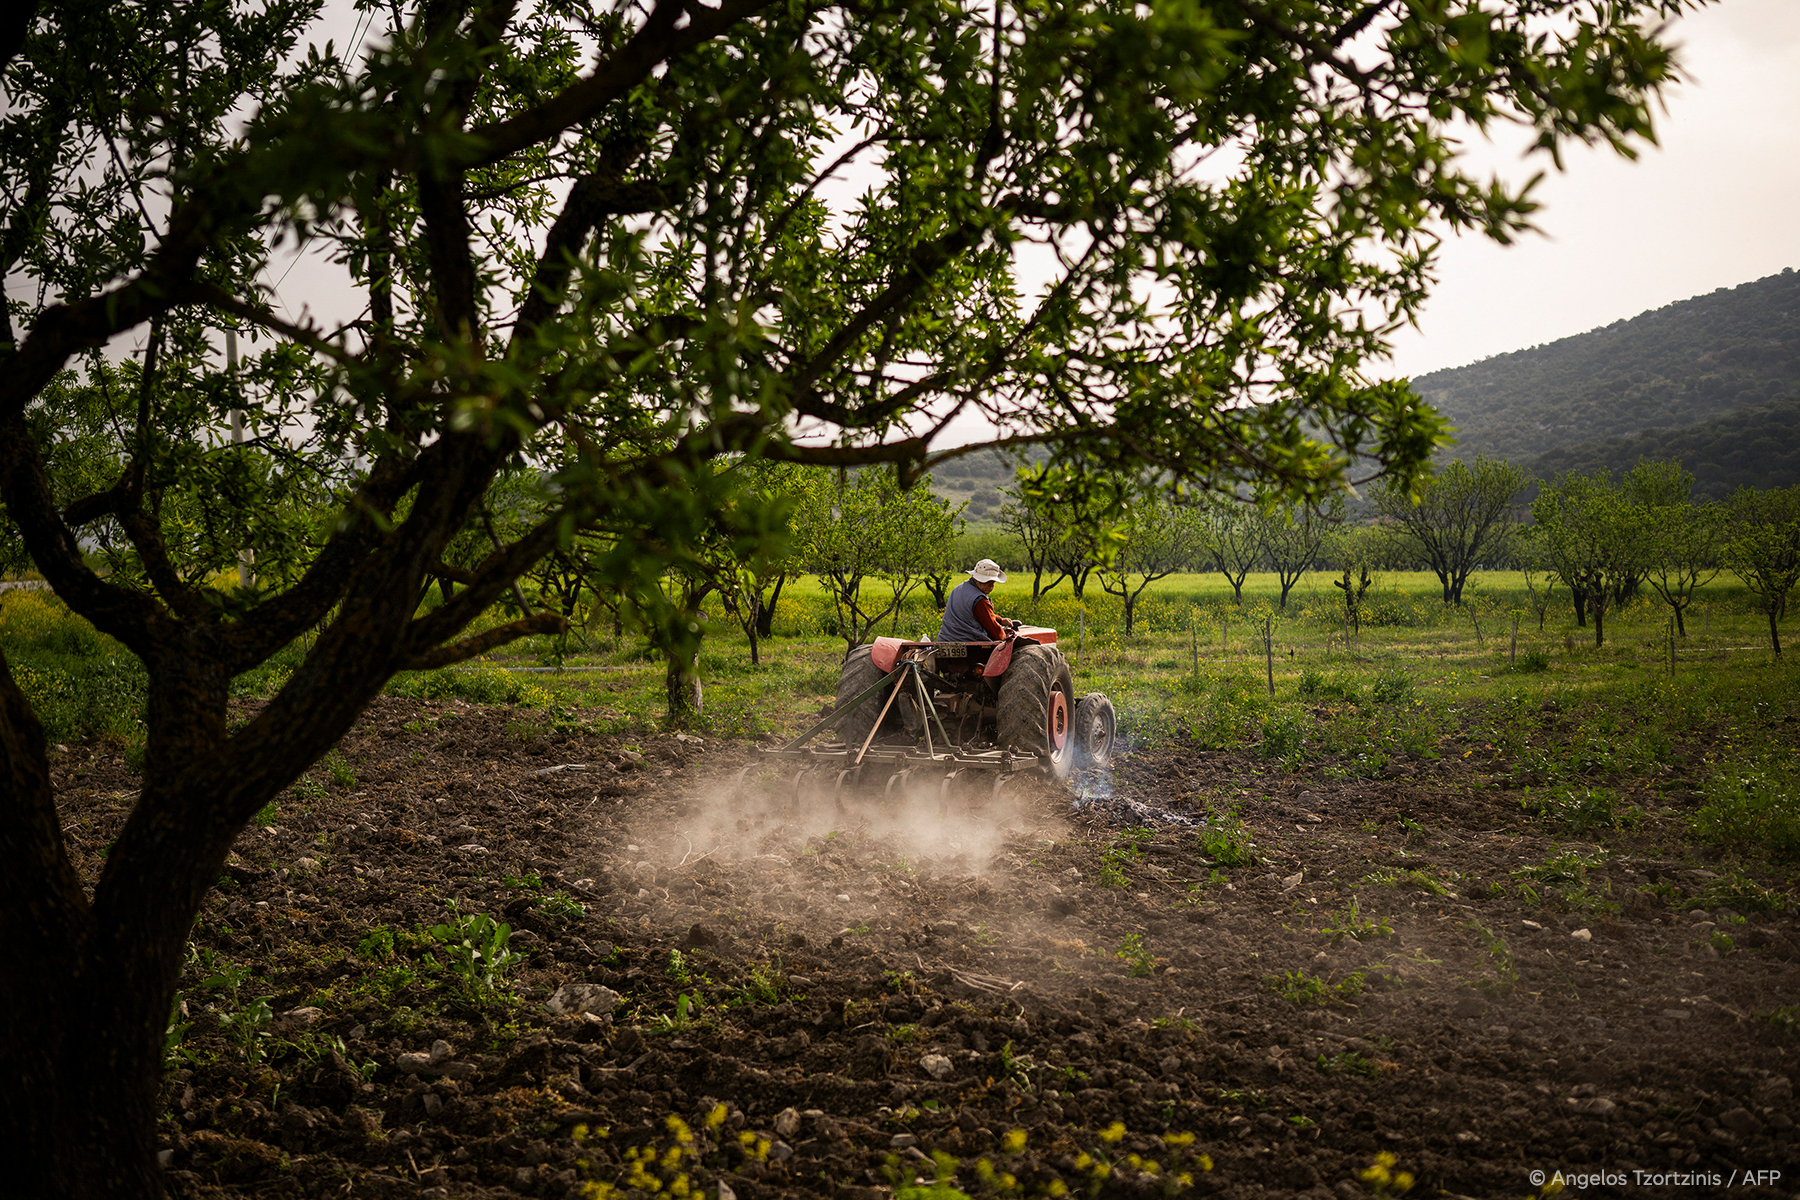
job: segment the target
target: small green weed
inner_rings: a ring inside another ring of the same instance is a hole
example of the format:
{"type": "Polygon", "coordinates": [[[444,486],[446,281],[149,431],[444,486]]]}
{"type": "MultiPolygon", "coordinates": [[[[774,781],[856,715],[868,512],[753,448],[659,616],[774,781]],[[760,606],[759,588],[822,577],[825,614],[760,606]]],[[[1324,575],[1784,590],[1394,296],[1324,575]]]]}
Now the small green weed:
{"type": "Polygon", "coordinates": [[[1505,669],[1511,673],[1520,674],[1542,673],[1550,670],[1551,664],[1549,654],[1541,649],[1529,649],[1520,653],[1505,669]]]}
{"type": "Polygon", "coordinates": [[[1147,949],[1143,946],[1141,935],[1134,933],[1125,935],[1118,948],[1114,952],[1114,957],[1124,960],[1130,964],[1130,974],[1135,977],[1145,978],[1153,975],[1159,960],[1147,949]]]}
{"type": "Polygon", "coordinates": [[[1634,825],[1641,817],[1641,812],[1630,805],[1621,812],[1619,795],[1609,789],[1564,787],[1545,794],[1532,794],[1529,789],[1519,803],[1524,810],[1534,816],[1560,823],[1578,835],[1590,832],[1634,825]]]}
{"type": "Polygon", "coordinates": [[[523,960],[524,956],[508,949],[511,931],[509,925],[495,921],[489,915],[477,913],[461,914],[457,901],[449,903],[451,920],[431,927],[427,932],[440,945],[449,970],[477,991],[491,991],[505,972],[523,960]]]}
{"type": "Polygon", "coordinates": [[[1278,975],[1265,976],[1265,981],[1273,990],[1292,1003],[1304,1006],[1323,1006],[1335,1003],[1345,1003],[1362,993],[1365,983],[1364,972],[1352,972],[1341,982],[1335,984],[1297,969],[1278,975]]]}
{"type": "Polygon", "coordinates": [[[1120,888],[1129,887],[1130,880],[1125,870],[1126,864],[1142,860],[1144,853],[1141,843],[1146,843],[1154,838],[1154,831],[1146,828],[1130,828],[1115,837],[1102,856],[1098,879],[1102,886],[1120,888]]]}
{"type": "Polygon", "coordinates": [[[353,789],[359,780],[346,758],[339,751],[333,751],[324,756],[323,765],[333,785],[344,790],[353,789]]]}
{"type": "Polygon", "coordinates": [[[1469,920],[1464,927],[1473,933],[1482,943],[1494,972],[1492,979],[1484,976],[1473,981],[1477,988],[1492,995],[1509,995],[1516,985],[1518,977],[1513,955],[1505,940],[1477,920],[1469,920]]]}
{"type": "Polygon", "coordinates": [[[1381,868],[1365,877],[1363,882],[1383,887],[1412,887],[1437,896],[1446,896],[1450,892],[1444,883],[1419,868],[1381,868]]]}
{"type": "Polygon", "coordinates": [[[1324,1075],[1345,1074],[1359,1075],[1369,1078],[1377,1078],[1381,1070],[1358,1051],[1342,1051],[1334,1055],[1319,1054],[1315,1062],[1316,1069],[1324,1075]]]}
{"type": "Polygon", "coordinates": [[[545,895],[534,907],[538,913],[550,919],[577,921],[586,916],[585,906],[571,896],[565,891],[557,890],[545,895]]]}
{"type": "Polygon", "coordinates": [[[1693,836],[1709,842],[1755,846],[1784,857],[1800,857],[1800,773],[1790,758],[1769,756],[1755,763],[1721,764],[1703,786],[1706,802],[1690,821],[1693,836]]]}
{"type": "Polygon", "coordinates": [[[1264,759],[1284,761],[1296,758],[1302,752],[1304,741],[1302,731],[1298,722],[1289,717],[1271,717],[1262,722],[1259,752],[1264,759]]]}
{"type": "Polygon", "coordinates": [[[1723,907],[1746,911],[1785,911],[1792,903],[1789,896],[1762,885],[1734,868],[1707,882],[1688,907],[1709,908],[1723,907]]]}
{"type": "Polygon", "coordinates": [[[1233,810],[1213,815],[1196,833],[1203,855],[1224,867],[1235,868],[1254,865],[1259,859],[1246,827],[1233,810]]]}
{"type": "Polygon", "coordinates": [[[778,976],[771,966],[759,963],[752,965],[734,997],[734,1003],[746,1005],[774,1005],[780,1001],[778,976]]]}
{"type": "Polygon", "coordinates": [[[247,1000],[241,994],[244,986],[252,977],[251,968],[215,959],[211,952],[203,949],[197,952],[194,960],[202,969],[203,975],[198,988],[220,995],[223,1001],[216,1006],[216,1017],[227,1039],[237,1046],[251,1065],[260,1062],[273,1014],[269,995],[247,1000]]]}
{"type": "Polygon", "coordinates": [[[1785,1005],[1765,1013],[1757,1014],[1758,1018],[1777,1029],[1790,1035],[1800,1032],[1800,1005],[1785,1005]]]}
{"type": "Polygon", "coordinates": [[[1334,923],[1325,925],[1320,931],[1335,942],[1340,942],[1347,937],[1360,942],[1376,938],[1391,938],[1394,932],[1390,922],[1379,918],[1369,919],[1361,917],[1358,899],[1352,898],[1347,908],[1333,918],[1334,923]]]}
{"type": "Polygon", "coordinates": [[[1390,670],[1377,675],[1371,690],[1373,698],[1377,704],[1392,705],[1400,705],[1409,703],[1415,698],[1415,685],[1411,676],[1402,671],[1390,670]]]}
{"type": "Polygon", "coordinates": [[[661,1014],[654,1018],[650,1024],[651,1029],[658,1032],[673,1032],[685,1029],[697,1019],[700,1006],[698,993],[691,996],[685,992],[677,996],[675,1008],[672,1014],[661,1014]]]}
{"type": "Polygon", "coordinates": [[[1018,1054],[1014,1050],[1012,1041],[1007,1040],[1002,1047],[1000,1055],[1003,1076],[1016,1080],[1023,1089],[1029,1090],[1031,1083],[1030,1077],[1032,1072],[1038,1069],[1038,1065],[1030,1054],[1018,1054]]]}
{"type": "Polygon", "coordinates": [[[1552,854],[1542,864],[1524,867],[1512,872],[1512,878],[1525,880],[1552,888],[1562,888],[1586,883],[1588,869],[1604,861],[1607,856],[1603,850],[1591,856],[1584,856],[1579,851],[1571,849],[1552,854]]]}
{"type": "Polygon", "coordinates": [[[358,958],[370,962],[387,962],[394,958],[396,945],[394,932],[386,928],[375,928],[367,932],[357,944],[355,953],[358,958]]]}

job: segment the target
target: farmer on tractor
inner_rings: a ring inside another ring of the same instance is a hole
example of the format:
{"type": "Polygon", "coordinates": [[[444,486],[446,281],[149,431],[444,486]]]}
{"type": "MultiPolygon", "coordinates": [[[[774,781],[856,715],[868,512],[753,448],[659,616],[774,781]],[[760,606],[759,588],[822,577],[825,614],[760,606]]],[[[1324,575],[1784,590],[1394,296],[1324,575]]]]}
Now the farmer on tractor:
{"type": "Polygon", "coordinates": [[[940,642],[979,642],[1004,640],[1007,631],[1018,627],[1019,621],[1001,618],[995,612],[989,596],[997,582],[1005,582],[1005,572],[991,559],[982,559],[968,573],[972,577],[958,585],[949,596],[936,640],[940,642]]]}

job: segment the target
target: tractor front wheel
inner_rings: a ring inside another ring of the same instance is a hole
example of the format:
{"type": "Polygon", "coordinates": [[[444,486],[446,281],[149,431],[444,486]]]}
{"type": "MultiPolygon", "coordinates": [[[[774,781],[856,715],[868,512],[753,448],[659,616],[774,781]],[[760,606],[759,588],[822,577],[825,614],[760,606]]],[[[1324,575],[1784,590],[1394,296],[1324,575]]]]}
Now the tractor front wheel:
{"type": "Polygon", "coordinates": [[[1058,650],[1035,643],[1016,645],[1009,665],[1000,682],[997,700],[997,744],[1006,751],[1038,755],[1048,775],[1062,781],[1073,772],[1076,756],[1072,671],[1058,650]]]}

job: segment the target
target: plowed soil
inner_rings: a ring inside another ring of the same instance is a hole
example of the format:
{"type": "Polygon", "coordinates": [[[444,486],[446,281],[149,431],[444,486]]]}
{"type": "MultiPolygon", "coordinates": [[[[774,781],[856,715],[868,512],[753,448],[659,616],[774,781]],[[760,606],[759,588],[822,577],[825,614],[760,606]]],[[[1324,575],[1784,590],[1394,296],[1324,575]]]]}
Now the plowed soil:
{"type": "MultiPolygon", "coordinates": [[[[1560,1172],[1568,1195],[1793,1195],[1800,1184],[1791,1113],[1795,1036],[1775,1015],[1798,1000],[1793,910],[1729,902],[1744,876],[1684,848],[1679,774],[1635,827],[1576,839],[1522,813],[1518,795],[1456,759],[1392,764],[1390,778],[1339,783],[1286,774],[1248,753],[1205,753],[1176,741],[1126,751],[1086,804],[1044,781],[832,797],[762,769],[744,744],[661,735],[635,741],[547,731],[541,714],[383,698],[342,746],[342,762],[244,836],[195,933],[182,1044],[171,1056],[162,1144],[177,1196],[572,1196],[622,1191],[871,1198],[944,1178],[936,1193],[1356,1197],[1414,1178],[1414,1195],[1526,1196],[1560,1172]],[[462,976],[436,927],[461,913],[507,922],[518,961],[487,988],[462,976]]],[[[56,759],[71,841],[90,871],[129,803],[132,780],[104,746],[72,746],[56,759]]]]}

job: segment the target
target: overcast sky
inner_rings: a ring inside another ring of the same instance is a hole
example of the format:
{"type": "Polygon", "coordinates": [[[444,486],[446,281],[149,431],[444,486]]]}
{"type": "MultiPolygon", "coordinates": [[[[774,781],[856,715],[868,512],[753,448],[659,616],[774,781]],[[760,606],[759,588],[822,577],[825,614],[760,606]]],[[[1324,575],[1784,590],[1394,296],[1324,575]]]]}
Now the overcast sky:
{"type": "MultiPolygon", "coordinates": [[[[1412,376],[1581,333],[1685,298],[1800,267],[1800,0],[1727,0],[1679,23],[1673,34],[1691,82],[1671,91],[1659,123],[1660,144],[1630,163],[1603,149],[1566,154],[1564,174],[1548,174],[1535,195],[1544,206],[1536,220],[1545,233],[1502,248],[1475,234],[1445,244],[1438,281],[1417,331],[1405,330],[1396,340],[1392,374],[1412,376]]],[[[1508,178],[1525,178],[1538,167],[1523,164],[1517,150],[1477,143],[1470,153],[1508,178]]]]}

